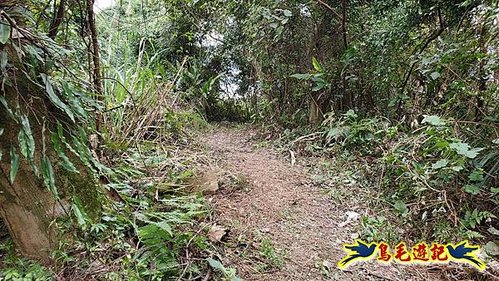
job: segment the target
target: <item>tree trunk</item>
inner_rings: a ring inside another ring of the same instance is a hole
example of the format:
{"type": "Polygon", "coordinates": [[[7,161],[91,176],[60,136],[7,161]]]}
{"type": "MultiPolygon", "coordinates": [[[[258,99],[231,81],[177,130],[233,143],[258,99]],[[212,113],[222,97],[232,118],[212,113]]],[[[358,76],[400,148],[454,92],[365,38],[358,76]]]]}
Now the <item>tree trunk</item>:
{"type": "MultiPolygon", "coordinates": [[[[97,96],[97,100],[102,103],[103,101],[102,90],[103,90],[102,86],[100,64],[100,53],[95,21],[94,4],[94,0],[87,0],[87,7],[88,27],[90,32],[92,51],[92,58],[93,64],[92,75],[95,92],[97,96]]],[[[97,132],[102,132],[103,117],[101,112],[97,112],[96,121],[96,128],[97,132]]]]}
{"type": "Polygon", "coordinates": [[[55,129],[55,119],[51,116],[63,116],[47,100],[44,94],[37,90],[24,77],[17,77],[18,84],[17,89],[6,87],[5,92],[1,93],[9,105],[20,104],[29,99],[32,110],[18,113],[24,114],[28,117],[35,146],[34,155],[32,161],[40,173],[41,161],[43,154],[47,156],[52,164],[55,177],[55,181],[60,199],[55,197],[44,184],[42,178],[35,174],[29,161],[21,155],[18,138],[19,133],[22,129],[20,124],[13,119],[4,107],[0,106],[0,127],[4,130],[0,140],[0,150],[3,156],[0,162],[0,215],[8,229],[11,237],[21,253],[28,258],[35,259],[45,263],[51,263],[50,253],[58,246],[57,235],[57,225],[55,219],[66,214],[73,199],[78,198],[87,214],[94,218],[100,213],[102,197],[99,192],[100,188],[95,178],[91,176],[90,171],[82,164],[77,156],[66,150],[66,154],[80,173],[70,172],[57,165],[60,161],[50,141],[50,131],[55,129]],[[19,167],[13,182],[10,181],[11,165],[11,149],[15,150],[19,158],[19,167]]]}
{"type": "MultiPolygon", "coordinates": [[[[49,67],[43,63],[37,64],[20,61],[25,58],[11,44],[15,44],[22,48],[33,42],[29,40],[19,39],[14,43],[0,45],[0,51],[7,54],[8,67],[0,68],[0,78],[14,83],[3,83],[0,92],[0,147],[0,215],[10,234],[13,241],[24,256],[46,263],[51,262],[50,254],[58,245],[56,219],[68,214],[70,205],[76,200],[81,203],[82,211],[89,215],[90,219],[99,217],[103,198],[97,179],[91,175],[91,171],[78,156],[71,152],[62,144],[58,151],[63,152],[72,163],[78,172],[72,172],[64,168],[51,140],[51,132],[57,131],[57,124],[62,124],[66,140],[73,139],[67,132],[76,130],[80,125],[73,123],[62,110],[55,106],[46,92],[32,81],[40,79],[40,73],[50,73],[49,67]],[[28,69],[36,75],[27,74],[21,69],[28,69]],[[48,187],[57,188],[57,196],[48,187]],[[46,167],[50,165],[52,169],[46,167]]],[[[66,0],[61,0],[58,14],[53,16],[55,20],[50,29],[52,37],[56,35],[57,28],[62,22],[66,0]]],[[[14,18],[10,24],[15,29],[26,24],[23,18],[14,18]]],[[[8,1],[7,5],[21,5],[20,1],[8,1]]],[[[58,95],[57,90],[54,86],[52,95],[58,95]]],[[[7,4],[2,2],[0,6],[0,10],[7,4]]],[[[100,75],[96,80],[100,82],[100,75]]],[[[43,85],[42,80],[37,82],[43,85]]]]}
{"type": "MultiPolygon", "coordinates": [[[[57,9],[54,9],[54,17],[49,28],[48,38],[55,39],[57,35],[58,29],[60,25],[63,21],[65,10],[66,0],[61,0],[56,13],[55,10],[57,9]]],[[[56,7],[55,3],[54,2],[54,7],[56,7]]]]}
{"type": "MultiPolygon", "coordinates": [[[[46,263],[50,261],[50,252],[55,249],[56,243],[56,237],[55,224],[52,223],[61,208],[49,191],[41,186],[37,178],[33,176],[31,169],[27,163],[22,163],[19,169],[16,179],[12,185],[4,175],[0,181],[0,215],[8,229],[12,239],[22,254],[27,257],[46,263]]],[[[9,165],[2,165],[2,169],[10,169],[9,165]]]]}

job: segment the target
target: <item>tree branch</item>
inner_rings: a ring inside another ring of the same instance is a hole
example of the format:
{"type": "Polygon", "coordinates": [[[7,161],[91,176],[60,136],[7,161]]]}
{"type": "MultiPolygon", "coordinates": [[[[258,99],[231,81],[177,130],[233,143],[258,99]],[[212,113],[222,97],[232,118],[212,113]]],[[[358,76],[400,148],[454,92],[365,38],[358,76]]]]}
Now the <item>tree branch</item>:
{"type": "MultiPolygon", "coordinates": [[[[422,54],[427,47],[429,46],[432,41],[436,39],[442,34],[445,29],[445,27],[441,14],[440,9],[437,10],[438,16],[439,26],[437,30],[431,35],[429,36],[417,54],[418,56],[422,54]]],[[[400,88],[400,95],[403,95],[406,87],[414,69],[418,61],[414,61],[411,65],[411,66],[408,72],[406,73],[404,81],[401,87],[400,88]]],[[[397,108],[397,112],[399,112],[401,108],[402,104],[402,100],[399,100],[397,108]]]]}
{"type": "Polygon", "coordinates": [[[63,20],[65,12],[65,6],[66,0],[61,0],[58,8],[56,14],[55,14],[50,26],[48,34],[48,38],[55,39],[58,31],[58,29],[63,20]]]}
{"type": "Polygon", "coordinates": [[[342,16],[333,9],[330,5],[326,3],[321,0],[317,0],[317,2],[325,7],[329,10],[337,17],[340,19],[342,19],[342,16]]]}

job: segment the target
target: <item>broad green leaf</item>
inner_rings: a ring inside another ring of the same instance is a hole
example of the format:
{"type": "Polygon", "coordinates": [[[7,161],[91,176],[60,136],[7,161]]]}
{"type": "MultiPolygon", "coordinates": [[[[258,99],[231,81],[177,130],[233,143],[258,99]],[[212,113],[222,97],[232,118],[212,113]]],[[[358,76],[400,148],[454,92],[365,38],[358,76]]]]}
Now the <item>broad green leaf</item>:
{"type": "Polygon", "coordinates": [[[388,104],[388,107],[394,107],[398,103],[400,99],[397,97],[395,97],[391,99],[390,100],[388,104]]]}
{"type": "Polygon", "coordinates": [[[78,223],[81,227],[85,227],[86,225],[86,220],[87,216],[86,214],[80,207],[81,204],[77,201],[76,202],[72,204],[73,213],[77,219],[78,223]]]}
{"type": "Polygon", "coordinates": [[[335,139],[335,140],[343,136],[344,135],[344,131],[337,127],[333,127],[328,131],[327,136],[328,139],[335,139]]]}
{"type": "Polygon", "coordinates": [[[223,272],[227,271],[226,270],[224,266],[220,262],[216,260],[211,258],[208,258],[206,259],[211,267],[219,270],[223,272]]]}
{"type": "Polygon", "coordinates": [[[11,161],[10,166],[9,179],[12,184],[13,184],[17,174],[20,163],[19,161],[20,161],[18,154],[16,152],[14,147],[12,146],[11,145],[10,154],[11,161]]]}
{"type": "Polygon", "coordinates": [[[49,159],[46,155],[44,155],[41,160],[41,168],[43,176],[44,182],[44,183],[54,196],[54,197],[58,198],[58,192],[55,183],[55,177],[53,169],[51,163],[49,159]]]}
{"type": "Polygon", "coordinates": [[[41,73],[42,80],[43,80],[45,84],[45,88],[49,98],[54,105],[55,105],[65,112],[70,118],[73,122],[75,122],[74,115],[67,105],[60,100],[60,99],[55,93],[53,89],[52,84],[49,77],[45,74],[41,73]]]}
{"type": "Polygon", "coordinates": [[[439,140],[435,143],[435,147],[438,148],[447,148],[449,146],[449,142],[448,142],[444,140],[439,140]]]}
{"type": "Polygon", "coordinates": [[[345,116],[353,120],[358,118],[358,116],[355,112],[355,111],[351,109],[349,110],[345,113],[345,116]]]}
{"type": "Polygon", "coordinates": [[[19,132],[18,136],[18,140],[21,154],[25,157],[27,158],[28,156],[29,151],[27,137],[23,130],[21,129],[19,132]]]}
{"type": "Polygon", "coordinates": [[[431,80],[436,80],[441,77],[441,74],[438,72],[432,72],[430,75],[430,77],[433,79],[431,80]]]}
{"type": "Polygon", "coordinates": [[[87,147],[82,145],[78,138],[73,135],[71,135],[75,148],[73,148],[64,135],[64,130],[61,124],[59,122],[57,125],[57,135],[62,144],[64,144],[68,150],[78,156],[81,161],[89,168],[92,170],[94,169],[90,162],[92,157],[87,147]]]}
{"type": "Polygon", "coordinates": [[[480,192],[480,187],[476,185],[465,185],[463,188],[464,191],[471,194],[476,195],[480,192]]]}
{"type": "Polygon", "coordinates": [[[38,168],[34,160],[35,144],[30,125],[29,120],[24,114],[20,116],[21,125],[21,129],[18,135],[18,141],[20,149],[21,154],[28,160],[31,167],[35,175],[38,177],[39,173],[38,168]]]}
{"type": "Polygon", "coordinates": [[[476,182],[480,182],[484,180],[483,171],[479,169],[476,169],[468,176],[469,180],[476,182]]]}
{"type": "Polygon", "coordinates": [[[27,45],[26,44],[25,49],[32,57],[37,59],[39,62],[43,62],[47,63],[49,62],[44,59],[44,53],[42,49],[34,46],[32,45],[27,45]]]}
{"type": "Polygon", "coordinates": [[[492,234],[492,235],[499,236],[499,230],[492,226],[490,226],[488,230],[488,232],[492,234]]]}
{"type": "Polygon", "coordinates": [[[315,85],[312,89],[313,92],[319,91],[324,89],[326,85],[322,84],[319,84],[315,85]]]}
{"type": "Polygon", "coordinates": [[[148,245],[149,246],[158,246],[159,244],[163,244],[164,242],[169,240],[171,237],[167,232],[160,228],[156,225],[152,224],[148,224],[144,226],[139,228],[138,231],[139,237],[143,240],[144,244],[148,245]]]}
{"type": "Polygon", "coordinates": [[[313,81],[318,83],[322,83],[325,84],[326,82],[323,77],[325,76],[324,73],[314,73],[316,74],[312,74],[311,79],[313,81]]]}
{"type": "Polygon", "coordinates": [[[480,151],[484,150],[484,148],[474,148],[472,149],[467,152],[465,156],[471,159],[473,159],[477,157],[480,151]]]}
{"type": "Polygon", "coordinates": [[[395,202],[394,206],[395,210],[397,210],[403,217],[407,216],[408,212],[409,211],[407,206],[403,201],[399,200],[400,201],[395,202]]]}
{"type": "Polygon", "coordinates": [[[456,143],[451,143],[449,146],[449,148],[453,149],[458,154],[466,157],[472,159],[476,157],[479,153],[481,151],[485,149],[483,148],[478,148],[470,149],[470,148],[469,144],[460,142],[456,143]]]}
{"type": "Polygon", "coordinates": [[[424,119],[422,121],[423,124],[427,123],[434,126],[442,126],[446,124],[439,116],[433,115],[424,115],[424,119]]]}
{"type": "Polygon", "coordinates": [[[312,58],[312,62],[314,69],[318,72],[324,72],[322,67],[318,60],[314,57],[312,58]]]}
{"type": "Polygon", "coordinates": [[[292,12],[289,10],[283,10],[284,16],[289,17],[293,16],[292,15],[292,12]]]}
{"type": "Polygon", "coordinates": [[[6,44],[8,41],[10,37],[11,29],[10,25],[9,25],[5,23],[0,22],[0,43],[2,44],[6,44]]]}
{"type": "Polygon", "coordinates": [[[489,255],[492,256],[499,256],[499,241],[489,241],[484,247],[485,252],[489,255]]]}
{"type": "Polygon", "coordinates": [[[163,221],[164,222],[154,223],[154,224],[165,231],[171,236],[173,236],[173,231],[171,226],[167,223],[163,221]]]}
{"type": "Polygon", "coordinates": [[[490,189],[492,193],[497,194],[499,194],[499,187],[491,187],[491,189],[490,189]]]}
{"type": "Polygon", "coordinates": [[[432,169],[436,170],[439,169],[446,167],[449,162],[447,159],[440,159],[442,160],[438,160],[437,162],[432,165],[432,169]]]}
{"type": "Polygon", "coordinates": [[[470,148],[469,144],[460,142],[458,143],[452,143],[448,146],[459,154],[462,155],[466,155],[470,148]]]}

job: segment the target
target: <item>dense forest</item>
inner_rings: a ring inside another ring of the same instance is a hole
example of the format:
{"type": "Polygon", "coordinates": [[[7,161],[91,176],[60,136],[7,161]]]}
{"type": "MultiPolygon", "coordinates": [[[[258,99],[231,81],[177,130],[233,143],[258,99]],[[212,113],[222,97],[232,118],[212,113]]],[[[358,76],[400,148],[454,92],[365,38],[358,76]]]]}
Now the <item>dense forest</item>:
{"type": "Polygon", "coordinates": [[[324,0],[1,0],[0,9],[0,280],[496,280],[499,275],[499,50],[499,1],[408,0],[404,1],[324,0]],[[334,265],[342,258],[342,245],[358,238],[368,242],[451,243],[466,241],[481,246],[479,256],[487,265],[484,271],[455,262],[434,266],[386,266],[383,273],[376,273],[377,264],[365,264],[345,272],[334,265]]]}

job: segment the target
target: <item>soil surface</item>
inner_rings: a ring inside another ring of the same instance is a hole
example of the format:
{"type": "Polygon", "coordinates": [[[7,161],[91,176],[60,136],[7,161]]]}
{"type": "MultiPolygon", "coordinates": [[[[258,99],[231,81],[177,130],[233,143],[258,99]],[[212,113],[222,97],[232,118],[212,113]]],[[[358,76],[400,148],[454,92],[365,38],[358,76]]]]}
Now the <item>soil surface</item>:
{"type": "Polygon", "coordinates": [[[252,140],[255,134],[252,130],[218,127],[200,137],[201,144],[206,147],[211,158],[215,160],[213,168],[220,172],[219,179],[220,189],[208,196],[213,206],[213,219],[217,225],[217,230],[223,230],[220,240],[220,258],[225,267],[236,269],[238,276],[244,280],[450,280],[454,278],[444,278],[441,268],[422,267],[393,265],[385,266],[373,262],[356,264],[343,271],[337,268],[337,263],[345,254],[342,248],[343,243],[351,244],[356,237],[360,223],[358,218],[348,218],[347,211],[353,210],[360,215],[368,212],[359,202],[359,198],[366,195],[355,192],[349,196],[339,205],[331,200],[330,196],[311,183],[309,169],[299,158],[294,163],[271,148],[263,146],[252,140]]]}

